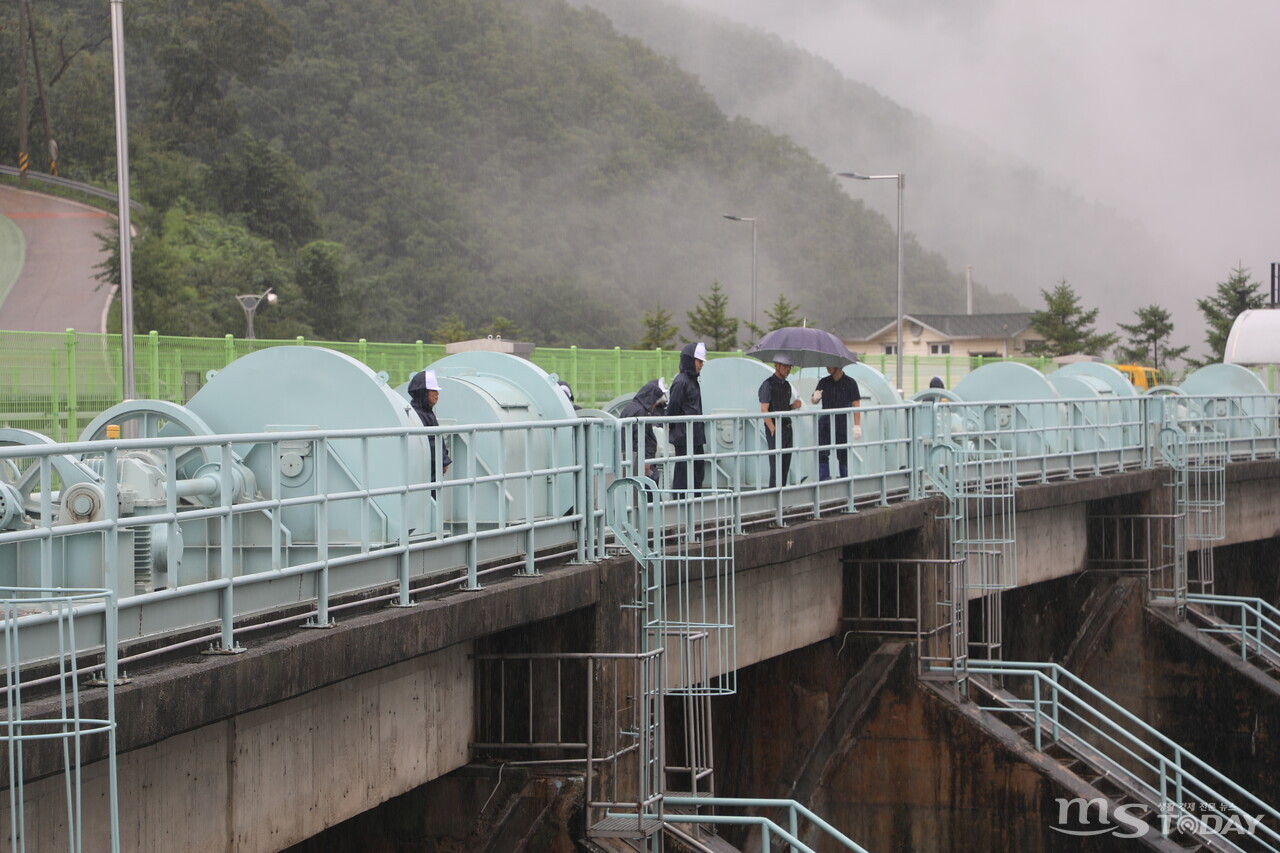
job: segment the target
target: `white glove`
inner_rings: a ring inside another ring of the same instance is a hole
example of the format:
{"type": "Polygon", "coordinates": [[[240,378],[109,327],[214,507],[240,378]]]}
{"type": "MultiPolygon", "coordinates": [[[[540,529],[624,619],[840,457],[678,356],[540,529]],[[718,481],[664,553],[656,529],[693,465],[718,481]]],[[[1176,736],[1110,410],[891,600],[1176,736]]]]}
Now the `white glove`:
{"type": "Polygon", "coordinates": [[[821,390],[815,390],[811,397],[811,403],[815,405],[819,404],[822,398],[822,394],[821,390]]]}
{"type": "Polygon", "coordinates": [[[862,439],[863,433],[862,427],[858,424],[854,424],[852,429],[853,439],[856,441],[862,439]]]}

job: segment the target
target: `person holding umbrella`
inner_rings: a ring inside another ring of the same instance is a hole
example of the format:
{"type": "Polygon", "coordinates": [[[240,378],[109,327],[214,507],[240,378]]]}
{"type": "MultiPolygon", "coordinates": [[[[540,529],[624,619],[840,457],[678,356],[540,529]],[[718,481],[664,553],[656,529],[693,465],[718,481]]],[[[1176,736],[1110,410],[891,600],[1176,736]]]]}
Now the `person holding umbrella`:
{"type": "MultiPolygon", "coordinates": [[[[759,388],[758,397],[762,412],[781,412],[800,408],[801,403],[787,379],[793,366],[793,359],[785,353],[778,353],[773,357],[774,373],[765,380],[759,388]]],[[[766,440],[770,451],[778,447],[787,448],[793,447],[793,426],[791,419],[769,418],[763,421],[766,431],[766,440]]],[[[784,486],[788,479],[792,453],[783,452],[781,456],[781,482],[784,486]]],[[[778,485],[778,456],[770,454],[770,490],[778,485]]]]}
{"type": "MultiPolygon", "coordinates": [[[[824,383],[836,382],[833,376],[845,380],[830,395],[814,396],[814,403],[821,399],[824,408],[845,408],[858,405],[859,389],[852,379],[843,375],[843,366],[858,362],[857,356],[847,348],[840,338],[824,330],[802,326],[776,329],[763,336],[747,353],[763,361],[775,363],[775,375],[779,359],[786,359],[785,364],[803,367],[826,367],[832,376],[824,377],[817,386],[821,390],[825,388],[824,383]],[[852,384],[851,390],[844,382],[852,384]]],[[[847,424],[846,415],[824,417],[820,421],[820,444],[844,444],[847,424]],[[827,423],[826,438],[821,438],[823,423],[838,419],[838,424],[827,423]],[[838,440],[832,441],[833,433],[838,440]]],[[[828,451],[820,456],[820,473],[823,479],[829,479],[828,451]]],[[[837,452],[843,477],[847,475],[847,449],[837,452]]],[[[790,433],[784,435],[785,446],[790,446],[790,433]]],[[[789,454],[784,457],[784,465],[789,463],[789,454]]],[[[861,427],[854,425],[855,436],[861,427]]],[[[772,432],[766,435],[772,443],[772,432]]],[[[786,466],[782,480],[786,481],[786,466]]],[[[762,387],[761,404],[764,400],[762,387]]]]}
{"type": "MultiPolygon", "coordinates": [[[[830,465],[831,445],[835,444],[840,478],[848,477],[848,445],[849,433],[846,414],[820,416],[818,425],[819,463],[819,480],[831,480],[830,465]]],[[[823,409],[845,409],[860,406],[860,390],[856,380],[844,374],[842,367],[827,367],[828,375],[820,379],[812,396],[813,404],[821,403],[823,409]]],[[[854,413],[853,439],[861,438],[860,417],[854,413]]]]}

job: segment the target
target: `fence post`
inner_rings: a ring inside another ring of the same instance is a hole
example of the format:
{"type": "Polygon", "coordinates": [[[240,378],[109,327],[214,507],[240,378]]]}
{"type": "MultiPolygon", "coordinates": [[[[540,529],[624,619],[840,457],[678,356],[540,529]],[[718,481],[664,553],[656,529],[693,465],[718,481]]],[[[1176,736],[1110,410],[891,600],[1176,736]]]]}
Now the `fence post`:
{"type": "Polygon", "coordinates": [[[74,328],[67,328],[66,333],[67,398],[68,438],[73,439],[79,435],[78,418],[77,381],[76,368],[76,336],[74,328]]]}
{"type": "Polygon", "coordinates": [[[620,346],[615,346],[615,367],[616,385],[613,397],[617,397],[624,393],[624,387],[622,361],[622,352],[620,346]]]}
{"type": "Polygon", "coordinates": [[[913,381],[914,385],[913,389],[913,393],[920,388],[920,379],[919,368],[920,356],[917,354],[912,357],[913,361],[913,381]]]}
{"type": "Polygon", "coordinates": [[[151,399],[160,399],[160,361],[158,331],[151,330],[148,337],[150,369],[151,370],[150,393],[151,399]]]}
{"type": "Polygon", "coordinates": [[[944,375],[945,373],[945,383],[948,389],[953,386],[951,371],[952,361],[952,357],[949,353],[946,357],[944,375]]]}
{"type": "Polygon", "coordinates": [[[573,389],[578,387],[578,349],[576,345],[570,345],[570,385],[573,389]]]}
{"type": "Polygon", "coordinates": [[[416,359],[413,367],[412,374],[425,368],[426,364],[425,359],[425,347],[423,341],[420,339],[415,342],[415,347],[416,359]]]}
{"type": "Polygon", "coordinates": [[[56,433],[61,432],[60,404],[59,393],[57,385],[59,374],[59,354],[56,348],[50,350],[51,366],[49,389],[48,414],[51,431],[55,433],[55,439],[62,440],[56,433]]]}
{"type": "Polygon", "coordinates": [[[228,365],[235,360],[235,347],[234,336],[228,332],[224,339],[224,367],[228,365]]]}

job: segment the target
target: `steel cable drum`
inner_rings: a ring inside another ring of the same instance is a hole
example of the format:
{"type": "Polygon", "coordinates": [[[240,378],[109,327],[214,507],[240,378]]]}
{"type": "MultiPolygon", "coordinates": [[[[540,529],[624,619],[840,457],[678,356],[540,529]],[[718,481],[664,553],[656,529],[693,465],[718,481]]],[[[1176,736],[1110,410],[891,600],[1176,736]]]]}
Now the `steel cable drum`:
{"type": "Polygon", "coordinates": [[[1237,364],[1211,364],[1194,371],[1180,384],[1183,392],[1192,397],[1213,397],[1189,402],[1195,412],[1215,421],[1216,428],[1233,439],[1275,439],[1277,424],[1277,401],[1260,378],[1248,369],[1237,364]]]}
{"type": "MultiPolygon", "coordinates": [[[[745,489],[764,488],[769,483],[769,462],[763,455],[767,449],[763,420],[726,419],[707,423],[708,452],[721,455],[711,461],[713,470],[706,483],[707,487],[738,483],[745,489]],[[750,457],[727,458],[726,453],[750,453],[750,457]]],[[[756,359],[741,357],[727,357],[706,361],[699,378],[703,413],[707,415],[739,415],[760,413],[758,394],[760,385],[774,372],[772,368],[756,359]]],[[[797,480],[801,477],[796,465],[802,460],[793,456],[792,469],[797,480]]],[[[795,432],[794,437],[795,444],[801,444],[801,432],[795,432]]]]}
{"type": "Polygon", "coordinates": [[[1141,437],[1141,412],[1135,389],[1123,374],[1109,365],[1093,362],[1078,362],[1066,365],[1048,376],[1048,381],[1067,403],[1069,410],[1064,424],[1069,426],[1069,445],[1073,450],[1105,454],[1095,457],[1099,465],[1107,466],[1121,463],[1121,448],[1135,445],[1141,437]]]}
{"type": "MultiPolygon", "coordinates": [[[[281,346],[262,349],[236,360],[210,378],[186,405],[217,434],[420,427],[419,419],[385,382],[385,377],[343,353],[317,347],[281,346]]],[[[369,439],[367,468],[362,438],[330,440],[323,479],[326,492],[421,483],[429,479],[428,450],[423,436],[409,439],[407,459],[399,437],[369,439]]],[[[316,441],[282,441],[274,451],[270,443],[236,446],[235,450],[254,473],[259,490],[269,494],[274,474],[278,470],[282,498],[317,494],[316,441]]],[[[366,501],[348,500],[331,503],[328,510],[330,543],[359,543],[365,526],[374,540],[390,541],[400,529],[402,499],[398,494],[372,498],[365,518],[366,501]]],[[[314,506],[299,506],[282,509],[282,521],[292,535],[293,544],[316,541],[314,506]]],[[[428,495],[417,491],[409,496],[407,528],[424,528],[428,495]]]]}
{"type": "Polygon", "coordinates": [[[892,382],[884,375],[865,362],[844,366],[844,373],[858,382],[862,407],[894,406],[899,408],[881,412],[870,412],[861,415],[862,441],[870,446],[859,448],[863,459],[863,472],[869,474],[900,470],[906,466],[908,449],[905,440],[910,437],[906,410],[900,406],[904,401],[892,382]]]}
{"type": "MultiPolygon", "coordinates": [[[[578,416],[552,376],[528,360],[505,353],[474,351],[453,354],[430,364],[442,388],[435,412],[442,425],[471,426],[573,420],[578,416]]],[[[552,430],[547,428],[513,431],[460,432],[448,438],[454,462],[446,480],[512,474],[572,465],[576,457],[574,452],[575,428],[567,426],[552,430]]],[[[492,528],[506,520],[560,517],[574,509],[575,475],[568,473],[512,479],[481,485],[474,499],[476,525],[492,528]]],[[[445,519],[454,525],[469,524],[472,502],[462,488],[445,490],[445,519]]],[[[408,401],[407,381],[395,391],[404,400],[408,401]]],[[[416,425],[421,425],[418,417],[410,412],[416,425]]]]}
{"type": "Polygon", "coordinates": [[[1059,402],[1024,405],[1030,401],[1060,401],[1060,396],[1045,376],[1030,366],[1014,362],[996,362],[984,365],[966,376],[956,385],[954,391],[968,403],[963,409],[966,430],[997,434],[998,447],[1015,452],[1019,458],[1038,458],[1059,453],[1066,445],[1061,427],[1067,421],[1066,405],[1059,402]]]}

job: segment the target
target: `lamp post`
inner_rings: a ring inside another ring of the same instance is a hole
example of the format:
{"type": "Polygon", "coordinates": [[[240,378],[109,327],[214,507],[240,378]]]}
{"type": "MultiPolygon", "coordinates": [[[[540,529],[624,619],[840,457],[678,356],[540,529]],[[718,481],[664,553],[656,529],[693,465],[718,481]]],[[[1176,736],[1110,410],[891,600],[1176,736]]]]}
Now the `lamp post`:
{"type": "Polygon", "coordinates": [[[116,129],[118,220],[121,302],[123,399],[127,400],[135,398],[135,369],[131,250],[131,221],[130,217],[127,118],[124,59],[123,0],[110,0],[110,11],[116,129]]]}
{"type": "Polygon", "coordinates": [[[722,218],[737,222],[747,222],[751,223],[752,237],[751,297],[751,325],[756,327],[757,317],[757,221],[755,217],[742,217],[726,214],[722,218]]]}
{"type": "Polygon", "coordinates": [[[264,300],[269,304],[274,304],[279,298],[271,286],[261,294],[237,295],[236,299],[244,310],[246,319],[246,339],[255,339],[254,324],[254,315],[257,309],[264,300]]]}
{"type": "Polygon", "coordinates": [[[904,387],[903,370],[904,365],[903,352],[903,321],[904,317],[903,296],[903,192],[905,184],[905,174],[865,175],[852,172],[837,173],[839,177],[861,180],[875,180],[892,179],[897,181],[898,194],[897,205],[897,270],[896,359],[896,385],[901,393],[904,387]]]}

